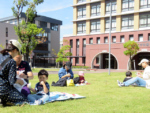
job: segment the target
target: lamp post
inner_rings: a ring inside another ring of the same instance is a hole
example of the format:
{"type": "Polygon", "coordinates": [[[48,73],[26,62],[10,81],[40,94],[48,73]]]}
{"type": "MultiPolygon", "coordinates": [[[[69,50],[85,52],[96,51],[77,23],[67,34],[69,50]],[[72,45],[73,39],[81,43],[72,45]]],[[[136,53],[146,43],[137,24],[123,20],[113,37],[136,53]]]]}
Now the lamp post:
{"type": "Polygon", "coordinates": [[[110,75],[111,63],[111,34],[112,20],[112,0],[110,0],[110,18],[109,22],[110,26],[109,31],[109,70],[108,74],[110,75]]]}

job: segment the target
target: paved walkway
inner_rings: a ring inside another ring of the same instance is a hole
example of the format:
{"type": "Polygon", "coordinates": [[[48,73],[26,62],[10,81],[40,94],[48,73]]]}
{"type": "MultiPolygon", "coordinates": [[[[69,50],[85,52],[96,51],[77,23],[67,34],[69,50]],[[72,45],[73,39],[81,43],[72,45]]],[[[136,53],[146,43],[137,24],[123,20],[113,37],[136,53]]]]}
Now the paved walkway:
{"type": "MultiPolygon", "coordinates": [[[[83,72],[86,73],[99,73],[108,72],[108,69],[104,69],[90,70],[88,71],[84,69],[80,69],[85,71],[83,72]]],[[[112,72],[126,72],[128,70],[117,70],[113,69],[113,70],[110,71],[112,72]]],[[[48,71],[49,74],[58,74],[58,71],[48,71]]],[[[78,74],[79,71],[73,71],[74,74],[78,74]]],[[[34,73],[34,75],[37,75],[37,73],[34,73]]],[[[137,71],[135,70],[130,70],[133,71],[137,71]]],[[[78,68],[78,70],[79,70],[79,69],[78,68]]],[[[138,69],[138,71],[139,71],[139,70],[138,69]]]]}

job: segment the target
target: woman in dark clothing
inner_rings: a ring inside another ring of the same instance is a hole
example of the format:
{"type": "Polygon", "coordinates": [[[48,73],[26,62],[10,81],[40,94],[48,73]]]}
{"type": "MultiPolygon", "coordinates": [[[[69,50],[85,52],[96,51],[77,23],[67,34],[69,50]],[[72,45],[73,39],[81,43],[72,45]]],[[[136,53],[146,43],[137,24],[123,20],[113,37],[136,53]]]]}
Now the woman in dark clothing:
{"type": "Polygon", "coordinates": [[[7,49],[5,49],[1,51],[0,52],[0,62],[1,66],[0,71],[0,98],[2,102],[3,106],[4,105],[8,102],[9,103],[14,104],[22,102],[26,102],[27,100],[25,96],[16,90],[13,86],[14,82],[15,83],[23,84],[23,81],[19,79],[16,79],[16,63],[13,58],[17,55],[20,54],[21,47],[20,43],[16,40],[10,40],[8,46],[7,44],[7,49]],[[3,63],[3,67],[2,65],[3,63]]]}

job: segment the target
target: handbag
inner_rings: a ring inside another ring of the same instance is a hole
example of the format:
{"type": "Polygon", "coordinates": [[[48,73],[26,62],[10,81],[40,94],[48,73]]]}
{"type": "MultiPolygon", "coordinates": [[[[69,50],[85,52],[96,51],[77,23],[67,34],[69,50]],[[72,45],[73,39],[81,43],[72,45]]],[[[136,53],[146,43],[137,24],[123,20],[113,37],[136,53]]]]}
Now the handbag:
{"type": "Polygon", "coordinates": [[[68,79],[67,82],[67,86],[75,86],[74,83],[73,79],[68,79]]]}

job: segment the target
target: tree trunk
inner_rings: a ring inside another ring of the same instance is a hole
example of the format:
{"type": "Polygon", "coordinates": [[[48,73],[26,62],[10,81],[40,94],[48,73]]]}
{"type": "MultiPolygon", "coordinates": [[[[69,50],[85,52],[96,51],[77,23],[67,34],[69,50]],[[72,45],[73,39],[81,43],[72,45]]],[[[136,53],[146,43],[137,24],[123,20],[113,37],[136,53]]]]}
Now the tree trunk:
{"type": "Polygon", "coordinates": [[[132,68],[132,61],[131,56],[130,54],[130,59],[129,66],[129,70],[133,69],[132,68]]]}

